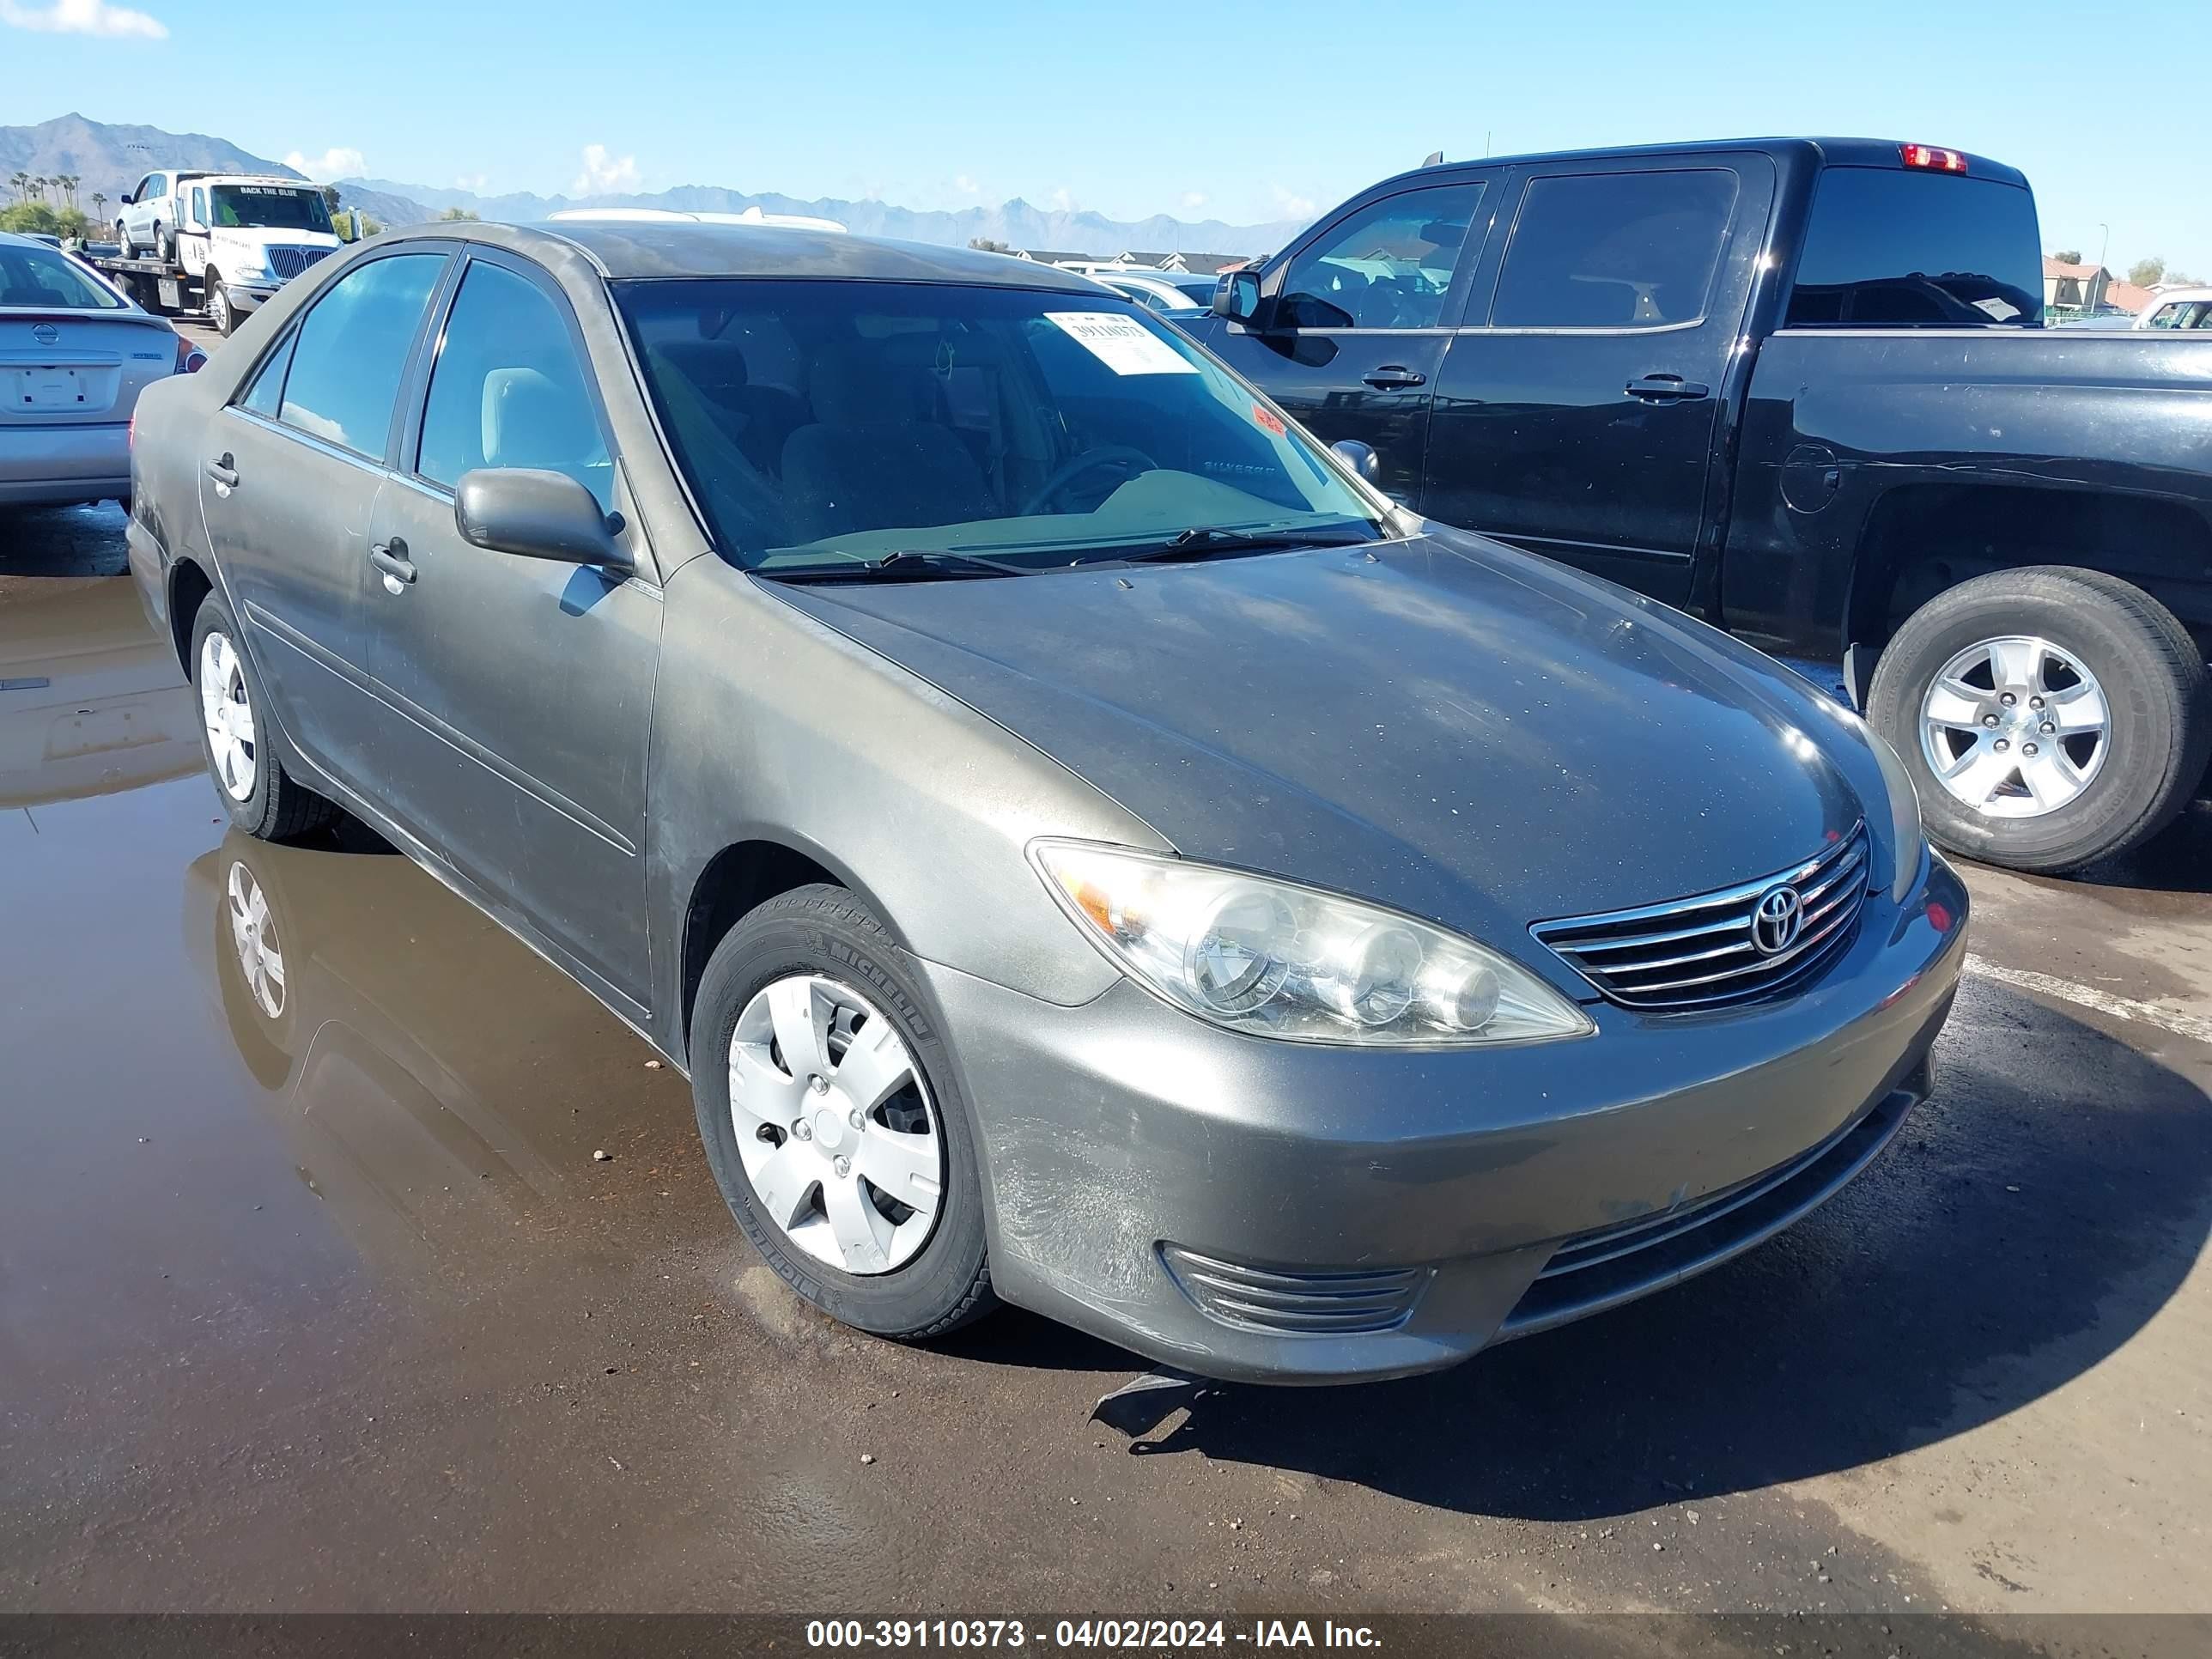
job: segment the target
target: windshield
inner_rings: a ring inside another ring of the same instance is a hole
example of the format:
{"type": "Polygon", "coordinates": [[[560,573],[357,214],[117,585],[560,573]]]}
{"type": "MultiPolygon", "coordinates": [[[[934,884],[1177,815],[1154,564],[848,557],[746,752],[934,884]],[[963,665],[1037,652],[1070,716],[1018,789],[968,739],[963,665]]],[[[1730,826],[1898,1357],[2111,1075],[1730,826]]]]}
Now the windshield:
{"type": "Polygon", "coordinates": [[[0,246],[0,307],[78,309],[124,309],[125,302],[100,279],[65,255],[42,246],[0,246]]]}
{"type": "Polygon", "coordinates": [[[210,190],[212,224],[216,228],[276,228],[331,234],[332,227],[323,193],[314,189],[255,185],[218,185],[210,190]]]}
{"type": "Polygon", "coordinates": [[[976,553],[1025,569],[1155,547],[1194,527],[1293,536],[1353,525],[1376,534],[1369,503],[1308,440],[1176,331],[1106,295],[922,283],[717,278],[619,283],[614,288],[666,431],[722,553],[741,567],[775,574],[875,561],[897,552],[976,553]]]}

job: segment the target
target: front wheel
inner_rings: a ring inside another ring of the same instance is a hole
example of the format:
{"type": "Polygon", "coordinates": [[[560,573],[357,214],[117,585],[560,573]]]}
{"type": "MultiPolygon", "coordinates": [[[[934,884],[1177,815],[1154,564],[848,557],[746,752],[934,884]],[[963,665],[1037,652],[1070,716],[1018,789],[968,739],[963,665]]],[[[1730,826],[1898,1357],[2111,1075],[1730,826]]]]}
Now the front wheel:
{"type": "Polygon", "coordinates": [[[219,600],[211,597],[203,603],[194,620],[191,647],[192,690],[201,716],[204,756],[223,805],[236,827],[261,840],[285,840],[325,824],[337,815],[334,805],[291,779],[270,738],[267,711],[257,682],[238,646],[237,627],[219,600]]]}
{"type": "Polygon", "coordinates": [[[2043,873],[2069,871],[2139,846],[2182,810],[2203,775],[2212,743],[2212,696],[2203,653],[2172,613],[2139,587],[2102,573],[2063,567],[2037,567],[1990,574],[1945,591],[1909,617],[1881,656],[1869,696],[1869,718],[1903,758],[1915,781],[1929,832],[1942,846],[1989,863],[2043,873]]]}
{"type": "Polygon", "coordinates": [[[737,1222],[769,1265],[804,1299],[843,1323],[902,1340],[938,1337],[996,1306],[989,1281],[976,1144],[945,1046],[883,925],[848,890],[814,884],[772,898],[742,919],[714,951],[702,977],[692,1025],[695,1104],[710,1165],[737,1222]]]}
{"type": "Polygon", "coordinates": [[[175,250],[173,233],[167,228],[157,223],[154,228],[155,247],[157,257],[164,262],[173,261],[175,250]]]}
{"type": "Polygon", "coordinates": [[[211,325],[222,337],[230,337],[236,325],[236,318],[219,275],[210,270],[204,280],[207,295],[207,307],[211,325]]]}
{"type": "Polygon", "coordinates": [[[124,221],[118,220],[115,228],[119,257],[125,259],[135,258],[136,254],[127,226],[124,221]]]}

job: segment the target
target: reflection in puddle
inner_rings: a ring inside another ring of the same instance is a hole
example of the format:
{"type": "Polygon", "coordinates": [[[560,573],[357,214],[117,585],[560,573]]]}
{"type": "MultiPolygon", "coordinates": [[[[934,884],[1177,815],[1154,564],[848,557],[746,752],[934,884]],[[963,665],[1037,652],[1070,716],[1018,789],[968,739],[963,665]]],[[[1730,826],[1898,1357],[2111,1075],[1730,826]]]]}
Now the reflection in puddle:
{"type": "MultiPolygon", "coordinates": [[[[591,1090],[588,1079],[599,1068],[635,1078],[635,1042],[580,991],[402,858],[379,851],[269,845],[234,832],[187,870],[183,918],[187,955],[222,1012],[231,1043],[289,1139],[292,1164],[352,1243],[380,1264],[465,1245],[485,1225],[513,1227],[564,1191],[563,1167],[587,1165],[591,1148],[610,1138],[609,1108],[634,1107],[644,1085],[635,1082],[616,1100],[591,1090]]],[[[356,846],[370,842],[364,831],[347,831],[356,846]]]]}
{"type": "Polygon", "coordinates": [[[129,578],[51,582],[8,594],[0,606],[0,810],[30,807],[112,793],[186,775],[201,764],[198,735],[189,692],[171,645],[154,633],[129,578]]]}

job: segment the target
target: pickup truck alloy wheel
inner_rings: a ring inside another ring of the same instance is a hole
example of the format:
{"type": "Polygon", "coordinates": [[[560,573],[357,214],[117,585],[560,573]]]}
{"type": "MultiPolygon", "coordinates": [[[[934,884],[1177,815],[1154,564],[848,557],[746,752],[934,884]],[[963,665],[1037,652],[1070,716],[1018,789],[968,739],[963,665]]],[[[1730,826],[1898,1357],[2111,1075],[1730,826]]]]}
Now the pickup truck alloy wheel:
{"type": "Polygon", "coordinates": [[[258,770],[255,723],[241,661],[229,637],[218,630],[205,635],[199,653],[198,694],[209,748],[219,783],[234,801],[244,803],[252,796],[258,770]]]}
{"type": "Polygon", "coordinates": [[[755,994],[738,1018],[728,1052],[731,1109],[744,1170],[765,1215],[798,1248],[825,1264],[861,1278],[895,1271],[921,1250],[934,1221],[943,1188],[942,1154],[931,1105],[911,1053],[893,1024],[860,991],[827,977],[801,973],[775,980],[755,994]]]}
{"type": "Polygon", "coordinates": [[[1989,573],[1944,589],[1907,617],[1882,652],[1867,699],[1868,720],[1899,754],[1913,781],[1929,836],[1946,848],[1999,866],[2046,873],[2078,869],[2142,845],[2186,805],[2212,756],[2212,685],[2202,647],[2169,610],[2142,588],[2108,573],[2068,566],[2033,566],[1989,573]]]}
{"type": "Polygon", "coordinates": [[[1978,812],[1994,817],[2036,817],[2072,803],[2094,780],[2109,751],[2109,712],[2103,688],[2087,669],[2048,640],[2021,635],[1976,641],[1955,655],[1929,684],[1921,702],[1921,742],[1929,768],[1948,793],[1978,812]]]}

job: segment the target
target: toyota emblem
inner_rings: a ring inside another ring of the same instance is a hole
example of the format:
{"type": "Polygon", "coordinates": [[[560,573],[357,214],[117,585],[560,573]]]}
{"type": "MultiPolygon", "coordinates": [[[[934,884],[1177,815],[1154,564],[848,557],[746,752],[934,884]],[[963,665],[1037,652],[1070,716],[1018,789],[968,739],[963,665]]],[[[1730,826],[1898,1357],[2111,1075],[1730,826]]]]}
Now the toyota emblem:
{"type": "Polygon", "coordinates": [[[47,323],[40,323],[33,326],[31,331],[33,339],[39,344],[44,346],[51,346],[58,344],[60,337],[59,330],[56,325],[47,323]]]}
{"type": "Polygon", "coordinates": [[[1786,951],[1797,940],[1802,927],[1802,900],[1796,888],[1788,885],[1778,885],[1763,894],[1753,910],[1752,933],[1754,947],[1762,956],[1773,957],[1786,951]]]}

